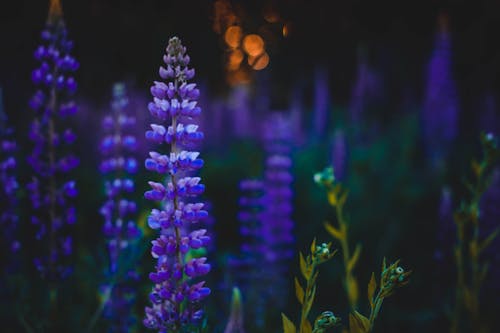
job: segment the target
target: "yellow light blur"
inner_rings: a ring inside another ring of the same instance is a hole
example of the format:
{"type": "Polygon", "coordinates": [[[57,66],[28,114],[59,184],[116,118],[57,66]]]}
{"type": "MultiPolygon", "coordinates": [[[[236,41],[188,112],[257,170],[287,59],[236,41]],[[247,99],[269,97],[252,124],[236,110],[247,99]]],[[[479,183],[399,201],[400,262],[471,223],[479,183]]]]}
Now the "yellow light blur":
{"type": "Polygon", "coordinates": [[[288,24],[284,24],[282,30],[283,37],[288,37],[289,33],[289,26],[288,24]]]}
{"type": "Polygon", "coordinates": [[[237,26],[231,26],[225,31],[224,38],[227,45],[233,48],[237,48],[240,44],[240,43],[242,36],[242,31],[241,27],[237,26]]]}
{"type": "Polygon", "coordinates": [[[244,57],[243,52],[239,49],[235,49],[229,54],[227,68],[230,70],[237,70],[242,62],[244,57]]]}
{"type": "Polygon", "coordinates": [[[258,35],[256,34],[249,34],[244,37],[243,42],[243,50],[249,55],[255,57],[259,55],[264,52],[264,42],[262,38],[258,35]]]}
{"type": "Polygon", "coordinates": [[[248,59],[248,64],[255,70],[261,70],[265,68],[269,63],[270,58],[266,51],[260,55],[256,57],[249,56],[248,59]]]}

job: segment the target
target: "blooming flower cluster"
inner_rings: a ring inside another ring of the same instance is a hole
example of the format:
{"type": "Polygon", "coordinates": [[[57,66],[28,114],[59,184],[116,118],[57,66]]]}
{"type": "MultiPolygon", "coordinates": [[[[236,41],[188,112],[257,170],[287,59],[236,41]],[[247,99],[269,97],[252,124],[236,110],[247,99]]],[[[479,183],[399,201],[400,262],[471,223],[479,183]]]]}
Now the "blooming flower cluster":
{"type": "Polygon", "coordinates": [[[12,130],[6,126],[7,118],[2,109],[1,90],[0,91],[0,200],[2,208],[0,215],[0,224],[2,231],[2,252],[10,254],[5,257],[9,261],[5,263],[7,270],[14,269],[16,263],[15,258],[10,255],[17,252],[20,248],[21,244],[17,238],[18,220],[18,216],[16,212],[17,202],[16,193],[19,187],[14,171],[15,171],[17,163],[14,155],[17,149],[16,143],[12,137],[12,130]]]}
{"type": "Polygon", "coordinates": [[[238,218],[241,223],[240,226],[240,234],[243,238],[241,245],[241,251],[245,264],[254,266],[263,255],[261,246],[262,242],[261,233],[262,229],[261,218],[263,207],[263,201],[264,185],[261,180],[247,179],[240,182],[241,197],[239,201],[240,211],[238,214],[238,218]]]}
{"type": "Polygon", "coordinates": [[[238,286],[246,297],[247,303],[252,304],[246,311],[245,316],[249,322],[252,322],[256,327],[263,328],[264,324],[264,312],[265,312],[263,295],[268,288],[267,275],[262,273],[262,269],[261,264],[265,255],[265,251],[264,240],[262,236],[262,215],[264,208],[263,202],[264,188],[264,184],[262,180],[254,179],[244,179],[239,183],[240,193],[238,219],[240,223],[239,231],[241,238],[240,254],[229,259],[229,266],[231,270],[231,276],[234,277],[234,284],[238,286]]]}
{"type": "Polygon", "coordinates": [[[194,83],[187,82],[194,77],[194,70],[188,67],[190,59],[179,38],[175,37],[170,39],[163,60],[167,67],[160,67],[159,76],[167,82],[155,81],[151,89],[153,100],[147,107],[158,123],[151,124],[151,130],[146,131],[146,138],[153,143],[170,145],[170,150],[165,154],[152,151],[145,163],[146,169],[158,173],[162,178],[166,177],[164,182],[149,182],[151,189],[145,193],[146,199],[159,202],[161,209],[153,209],[148,219],[150,228],[161,231],[159,237],[153,241],[151,251],[153,258],[157,259],[155,271],[148,276],[155,285],[150,295],[152,306],[145,309],[144,326],[162,332],[178,332],[198,324],[203,315],[200,303],[210,293],[210,289],[205,286],[205,282],[198,279],[210,271],[210,265],[205,257],[189,258],[187,253],[192,249],[198,249],[207,245],[210,239],[205,229],[195,229],[191,227],[208,216],[203,204],[194,199],[205,190],[200,178],[190,175],[192,171],[199,170],[203,165],[203,160],[199,158],[199,152],[191,150],[203,139],[203,133],[198,130],[198,126],[191,123],[192,119],[200,114],[201,110],[197,105],[199,91],[194,83]]]}
{"type": "Polygon", "coordinates": [[[131,310],[135,296],[132,284],[138,280],[138,275],[132,267],[120,267],[119,263],[125,264],[124,257],[128,248],[132,242],[138,239],[140,235],[140,231],[133,218],[136,211],[136,203],[128,198],[134,191],[134,183],[133,176],[138,170],[137,162],[133,155],[137,148],[137,142],[135,137],[129,133],[136,123],[135,118],[126,114],[128,102],[124,84],[118,83],[113,86],[113,99],[111,104],[112,112],[103,119],[102,126],[105,133],[100,146],[100,151],[103,157],[100,169],[105,178],[105,189],[107,200],[101,208],[100,212],[104,219],[103,231],[107,241],[110,264],[108,274],[111,280],[115,281],[113,285],[106,286],[111,289],[105,309],[105,315],[112,324],[114,332],[128,332],[132,319],[131,310]],[[126,272],[124,277],[118,278],[117,276],[119,269],[126,272]]]}
{"type": "Polygon", "coordinates": [[[451,39],[445,16],[440,16],[440,28],[436,36],[435,45],[428,67],[427,86],[424,103],[422,120],[424,140],[431,159],[434,163],[438,163],[457,135],[458,127],[458,120],[459,112],[456,87],[452,76],[451,61],[451,39]]]}
{"type": "Polygon", "coordinates": [[[72,238],[68,233],[68,227],[76,223],[76,215],[72,200],[77,194],[75,181],[69,177],[69,173],[79,165],[78,157],[69,152],[71,144],[75,142],[77,135],[69,128],[64,128],[61,119],[77,111],[71,96],[75,93],[77,85],[73,75],[80,65],[70,53],[74,44],[68,39],[59,1],[52,1],[46,28],[41,33],[42,42],[33,55],[40,65],[32,73],[32,81],[37,89],[29,104],[35,114],[29,133],[29,137],[34,146],[28,161],[33,171],[32,181],[28,184],[33,210],[31,221],[36,228],[36,239],[47,243],[39,242],[40,247],[36,252],[42,254],[35,259],[35,265],[42,275],[52,280],[67,276],[72,269],[65,263],[72,252],[72,238]]]}
{"type": "MultiPolygon", "coordinates": [[[[293,244],[294,240],[293,231],[294,224],[291,218],[293,193],[291,187],[293,177],[290,171],[292,164],[290,156],[292,139],[289,120],[283,115],[278,113],[271,116],[264,127],[263,137],[264,141],[264,146],[267,152],[265,167],[264,184],[265,192],[263,200],[264,204],[264,210],[262,214],[262,228],[264,263],[268,266],[266,270],[271,277],[273,285],[286,285],[286,278],[289,262],[293,255],[293,244]]],[[[275,304],[283,305],[287,298],[276,290],[271,293],[270,297],[275,300],[275,304]]]]}

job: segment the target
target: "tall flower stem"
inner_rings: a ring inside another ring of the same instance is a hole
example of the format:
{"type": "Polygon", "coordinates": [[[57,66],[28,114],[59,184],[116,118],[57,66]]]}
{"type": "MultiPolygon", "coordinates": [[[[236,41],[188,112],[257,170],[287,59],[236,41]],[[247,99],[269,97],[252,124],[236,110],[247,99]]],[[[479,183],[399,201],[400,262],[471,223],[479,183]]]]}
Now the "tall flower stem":
{"type": "Polygon", "coordinates": [[[145,309],[146,315],[143,322],[146,327],[161,332],[190,332],[197,331],[202,317],[201,300],[210,294],[210,289],[204,286],[204,281],[195,282],[195,279],[208,273],[211,269],[205,257],[189,259],[193,250],[207,246],[210,240],[205,229],[193,230],[193,225],[205,219],[208,215],[203,203],[193,201],[196,197],[204,192],[204,185],[200,183],[201,178],[188,176],[189,172],[199,170],[203,165],[203,160],[198,158],[199,152],[188,150],[194,148],[203,138],[203,133],[198,131],[198,126],[189,122],[200,114],[201,110],[197,105],[199,91],[194,83],[187,82],[194,77],[194,70],[187,67],[190,61],[185,48],[177,37],[173,37],[169,41],[164,58],[166,68],[160,66],[159,75],[168,82],[155,82],[151,89],[153,100],[148,106],[151,115],[163,124],[151,124],[151,130],[146,132],[146,140],[158,144],[166,144],[170,146],[168,156],[155,151],[150,152],[150,158],[146,159],[146,169],[155,172],[165,178],[160,182],[148,182],[152,189],[145,193],[145,198],[159,203],[160,209],[153,209],[148,219],[148,225],[153,229],[159,229],[160,236],[152,242],[151,255],[158,261],[154,271],[149,276],[155,285],[150,295],[152,306],[145,309]]]}
{"type": "Polygon", "coordinates": [[[500,229],[495,230],[484,239],[480,239],[480,202],[490,183],[491,174],[493,167],[500,157],[500,151],[496,145],[495,138],[491,135],[483,134],[481,138],[484,155],[481,161],[473,161],[472,166],[475,181],[466,184],[470,194],[470,199],[462,201],[461,205],[454,215],[454,219],[457,226],[457,238],[454,251],[457,270],[457,283],[455,295],[455,303],[453,311],[450,332],[454,333],[461,332],[460,327],[466,322],[463,318],[462,311],[468,314],[470,326],[478,332],[489,332],[488,326],[481,320],[480,299],[480,291],[488,270],[488,264],[480,261],[480,256],[496,237],[500,229]],[[470,271],[467,271],[466,267],[470,267],[470,271]]]}
{"type": "Polygon", "coordinates": [[[334,176],[332,168],[328,168],[322,173],[315,175],[315,181],[324,186],[327,191],[328,200],[331,206],[335,207],[336,216],[338,228],[329,223],[324,224],[326,229],[340,243],[343,255],[344,267],[344,285],[351,310],[356,310],[359,296],[359,290],[356,278],[353,273],[356,264],[359,259],[361,252],[361,245],[357,244],[353,253],[351,256],[348,238],[349,225],[345,218],[343,210],[349,192],[343,188],[340,183],[336,182],[334,176]]]}

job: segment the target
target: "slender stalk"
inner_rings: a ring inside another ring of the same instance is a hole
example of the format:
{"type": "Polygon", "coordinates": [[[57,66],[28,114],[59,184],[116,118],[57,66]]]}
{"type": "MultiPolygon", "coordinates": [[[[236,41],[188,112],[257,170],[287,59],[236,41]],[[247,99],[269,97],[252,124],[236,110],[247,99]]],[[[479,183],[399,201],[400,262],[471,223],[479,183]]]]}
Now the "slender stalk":
{"type": "MultiPolygon", "coordinates": [[[[53,116],[57,106],[57,96],[55,84],[53,82],[51,89],[51,94],[49,106],[50,113],[46,115],[48,118],[48,135],[49,163],[48,169],[49,173],[49,190],[49,226],[50,230],[49,239],[49,298],[50,302],[49,309],[49,317],[51,322],[56,322],[57,312],[57,299],[58,293],[56,281],[56,276],[57,272],[55,258],[56,250],[56,230],[55,226],[56,214],[56,198],[55,151],[54,143],[55,129],[55,124],[53,116]]],[[[55,70],[53,75],[57,78],[57,70],[55,70]]]]}
{"type": "Polygon", "coordinates": [[[346,291],[348,298],[349,303],[351,310],[355,310],[357,307],[356,301],[352,291],[350,289],[350,281],[353,281],[354,278],[352,274],[352,271],[349,267],[348,263],[351,261],[351,257],[348,240],[348,226],[344,218],[343,213],[343,204],[336,204],[336,215],[340,230],[340,232],[345,236],[339,240],[343,255],[344,267],[345,271],[344,272],[345,275],[344,280],[344,287],[346,291]]]}
{"type": "MultiPolygon", "coordinates": [[[[304,300],[303,304],[301,308],[300,324],[299,329],[299,333],[304,333],[303,328],[305,327],[305,323],[310,310],[310,306],[308,311],[307,307],[309,307],[305,305],[309,298],[312,293],[312,289],[315,283],[312,278],[309,278],[307,281],[304,300]]],[[[317,265],[313,259],[312,264],[311,277],[315,275],[317,265]]]]}

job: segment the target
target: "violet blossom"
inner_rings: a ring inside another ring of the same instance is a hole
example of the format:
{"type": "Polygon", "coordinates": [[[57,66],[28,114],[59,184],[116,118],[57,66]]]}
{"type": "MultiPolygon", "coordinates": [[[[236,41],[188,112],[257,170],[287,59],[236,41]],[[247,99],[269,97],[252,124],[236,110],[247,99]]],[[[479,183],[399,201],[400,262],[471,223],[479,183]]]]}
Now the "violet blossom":
{"type": "Polygon", "coordinates": [[[14,270],[18,264],[18,259],[15,255],[19,250],[21,246],[17,233],[19,220],[17,212],[18,203],[17,194],[19,187],[15,171],[17,164],[15,156],[17,149],[17,144],[13,137],[13,130],[7,126],[7,117],[3,110],[2,91],[0,88],[0,188],[0,200],[2,207],[0,215],[0,223],[2,231],[2,250],[5,254],[5,267],[2,262],[2,268],[5,268],[7,272],[14,270]]]}
{"type": "Polygon", "coordinates": [[[69,173],[79,165],[79,160],[71,151],[71,147],[76,139],[76,134],[66,125],[67,117],[77,111],[72,97],[78,87],[73,74],[80,66],[71,53],[73,43],[68,38],[59,1],[52,1],[45,29],[41,33],[42,42],[33,54],[39,65],[32,73],[32,81],[37,89],[29,104],[35,115],[30,127],[29,138],[34,145],[28,160],[33,172],[32,180],[27,186],[30,194],[33,211],[31,221],[36,229],[35,237],[39,242],[36,251],[39,255],[33,260],[40,274],[50,280],[67,277],[73,271],[69,264],[74,239],[70,236],[70,227],[76,223],[76,212],[72,201],[77,195],[76,183],[69,173]]]}
{"type": "Polygon", "coordinates": [[[207,217],[208,213],[204,208],[204,204],[196,201],[196,197],[205,191],[200,177],[192,176],[191,172],[201,169],[204,161],[199,158],[199,152],[192,150],[203,138],[203,134],[191,121],[199,115],[201,110],[197,103],[199,92],[195,84],[187,82],[194,77],[194,70],[188,67],[190,58],[178,37],[170,38],[163,60],[167,67],[160,67],[159,74],[164,81],[155,81],[151,89],[153,100],[147,107],[156,121],[146,133],[147,140],[157,144],[171,147],[163,152],[151,151],[145,162],[146,169],[157,173],[160,177],[160,181],[150,181],[151,190],[145,193],[146,199],[157,202],[160,206],[152,210],[148,218],[149,227],[161,233],[152,243],[151,255],[156,259],[155,272],[150,273],[149,278],[155,285],[150,295],[151,306],[145,309],[144,325],[159,332],[174,332],[189,331],[190,327],[199,325],[204,315],[200,302],[210,294],[210,290],[200,278],[209,272],[211,267],[205,257],[188,258],[188,251],[206,246],[210,240],[205,229],[193,229],[192,227],[207,217]]]}
{"type": "Polygon", "coordinates": [[[128,332],[133,323],[132,308],[135,297],[133,283],[138,281],[138,274],[132,267],[130,246],[139,238],[141,233],[135,222],[136,203],[130,199],[134,191],[135,185],[133,178],[138,170],[138,166],[134,154],[137,149],[137,139],[130,133],[136,123],[135,117],[128,115],[128,102],[124,84],[118,83],[113,86],[112,112],[103,119],[102,126],[105,134],[99,147],[103,160],[99,168],[105,179],[105,189],[107,200],[101,208],[100,212],[104,219],[103,233],[106,237],[110,263],[107,275],[111,281],[105,288],[110,293],[105,305],[104,314],[112,326],[110,331],[117,332],[128,332]]]}

